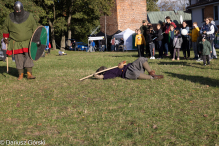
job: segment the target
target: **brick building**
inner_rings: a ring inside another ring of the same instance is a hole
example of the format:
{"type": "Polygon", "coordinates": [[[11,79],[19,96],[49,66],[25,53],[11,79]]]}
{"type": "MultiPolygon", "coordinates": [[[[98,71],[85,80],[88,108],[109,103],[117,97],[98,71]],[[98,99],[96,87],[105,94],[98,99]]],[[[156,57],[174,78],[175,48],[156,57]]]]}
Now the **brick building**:
{"type": "MultiPolygon", "coordinates": [[[[123,31],[129,28],[132,30],[134,30],[142,25],[142,20],[147,20],[146,0],[115,0],[115,2],[114,6],[111,11],[111,15],[110,16],[106,16],[106,32],[108,35],[112,35],[113,34],[117,31],[119,30],[123,31]]],[[[105,16],[102,16],[100,19],[101,31],[105,33],[105,16]]]]}

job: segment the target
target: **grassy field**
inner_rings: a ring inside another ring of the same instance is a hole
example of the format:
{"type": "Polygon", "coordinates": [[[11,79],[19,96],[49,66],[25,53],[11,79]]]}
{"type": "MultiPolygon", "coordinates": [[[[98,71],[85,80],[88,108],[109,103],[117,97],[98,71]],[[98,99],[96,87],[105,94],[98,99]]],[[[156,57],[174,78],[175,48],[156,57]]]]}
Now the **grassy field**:
{"type": "MultiPolygon", "coordinates": [[[[219,59],[212,60],[210,66],[206,66],[193,60],[187,60],[173,61],[168,58],[160,60],[149,60],[150,67],[158,74],[163,74],[165,79],[159,80],[128,80],[119,78],[106,80],[98,80],[91,78],[80,82],[79,79],[91,74],[95,72],[97,68],[103,65],[110,67],[117,65],[121,61],[125,60],[129,63],[137,59],[137,52],[98,52],[92,53],[69,51],[65,52],[69,55],[63,56],[57,56],[59,51],[52,51],[52,54],[48,55],[36,62],[33,71],[33,75],[37,77],[35,80],[27,80],[26,77],[21,81],[17,81],[17,71],[14,64],[9,57],[9,74],[6,73],[6,63],[1,61],[0,68],[0,143],[11,141],[27,141],[32,140],[38,141],[43,140],[47,146],[90,145],[152,145],[156,146],[161,145],[167,146],[176,145],[195,145],[208,146],[219,145],[219,59]]],[[[192,50],[191,57],[193,57],[192,50]]]]}

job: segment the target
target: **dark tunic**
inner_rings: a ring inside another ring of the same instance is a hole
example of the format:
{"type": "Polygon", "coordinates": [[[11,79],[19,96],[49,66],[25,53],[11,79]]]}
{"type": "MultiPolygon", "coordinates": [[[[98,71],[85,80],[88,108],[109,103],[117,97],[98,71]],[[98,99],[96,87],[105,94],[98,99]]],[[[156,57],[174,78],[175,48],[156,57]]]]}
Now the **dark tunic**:
{"type": "Polygon", "coordinates": [[[130,79],[136,80],[140,75],[140,74],[145,72],[145,70],[143,66],[143,63],[148,61],[148,59],[143,57],[139,57],[138,59],[131,63],[128,63],[130,64],[124,66],[123,69],[116,68],[108,71],[104,73],[104,79],[108,79],[118,77],[130,79]]]}
{"type": "Polygon", "coordinates": [[[117,68],[110,70],[106,72],[105,71],[104,78],[105,79],[109,79],[118,77],[125,78],[127,78],[125,76],[127,69],[131,64],[130,62],[128,65],[123,65],[125,66],[121,69],[117,68]]]}

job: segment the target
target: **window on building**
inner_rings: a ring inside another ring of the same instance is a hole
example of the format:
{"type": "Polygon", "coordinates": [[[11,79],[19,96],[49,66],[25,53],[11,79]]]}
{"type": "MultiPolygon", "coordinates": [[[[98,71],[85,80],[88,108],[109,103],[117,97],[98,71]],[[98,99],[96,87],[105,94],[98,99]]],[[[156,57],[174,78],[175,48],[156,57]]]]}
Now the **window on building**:
{"type": "Polygon", "coordinates": [[[218,20],[218,6],[214,6],[214,20],[218,20]]]}
{"type": "Polygon", "coordinates": [[[205,19],[204,16],[204,11],[205,9],[203,7],[202,12],[202,22],[206,21],[203,19],[205,19]]]}

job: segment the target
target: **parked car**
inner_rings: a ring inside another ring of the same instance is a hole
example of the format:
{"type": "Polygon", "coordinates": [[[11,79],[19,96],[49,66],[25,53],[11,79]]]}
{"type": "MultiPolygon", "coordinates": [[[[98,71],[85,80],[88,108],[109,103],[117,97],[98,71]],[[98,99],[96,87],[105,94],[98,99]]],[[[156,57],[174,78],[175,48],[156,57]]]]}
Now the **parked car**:
{"type": "Polygon", "coordinates": [[[80,52],[80,50],[83,51],[87,51],[88,49],[88,45],[86,43],[82,42],[77,42],[77,48],[80,52]]]}

